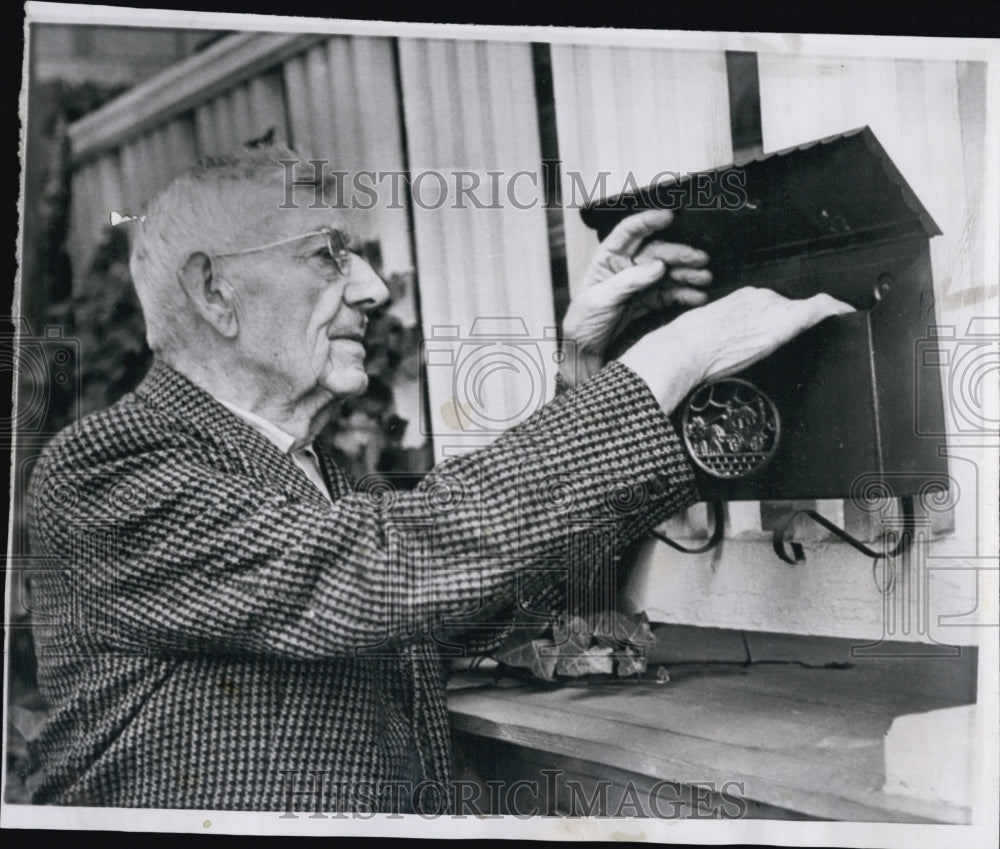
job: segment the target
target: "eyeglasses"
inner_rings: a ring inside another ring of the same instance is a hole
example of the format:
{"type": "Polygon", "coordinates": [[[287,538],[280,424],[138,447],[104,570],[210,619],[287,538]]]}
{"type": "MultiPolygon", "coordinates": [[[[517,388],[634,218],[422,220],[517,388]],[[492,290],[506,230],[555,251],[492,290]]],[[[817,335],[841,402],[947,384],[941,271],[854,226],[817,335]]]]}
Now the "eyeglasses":
{"type": "Polygon", "coordinates": [[[318,230],[294,236],[266,244],[237,251],[215,254],[216,257],[236,256],[265,250],[305,238],[313,236],[322,235],[326,237],[326,245],[331,260],[339,273],[345,276],[349,274],[351,256],[341,231],[328,227],[323,227],[318,230]]]}

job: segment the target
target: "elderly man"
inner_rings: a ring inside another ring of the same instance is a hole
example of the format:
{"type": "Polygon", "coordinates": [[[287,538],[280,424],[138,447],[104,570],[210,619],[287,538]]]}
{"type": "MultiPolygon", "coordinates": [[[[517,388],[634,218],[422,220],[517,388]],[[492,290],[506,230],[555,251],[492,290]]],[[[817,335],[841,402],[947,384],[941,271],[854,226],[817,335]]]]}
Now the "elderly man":
{"type": "Polygon", "coordinates": [[[172,183],[151,206],[136,235],[131,267],[156,360],[138,390],[54,438],[34,470],[30,494],[33,544],[54,566],[35,585],[35,606],[50,615],[38,626],[39,680],[52,712],[37,746],[45,777],[35,797],[39,803],[261,810],[286,808],[409,809],[400,782],[441,790],[419,794],[418,806],[437,808],[451,773],[439,626],[452,636],[523,607],[543,610],[560,594],[556,562],[566,555],[566,516],[552,516],[541,484],[554,473],[571,488],[574,523],[613,522],[618,550],[694,499],[688,461],[666,415],[699,383],[740,369],[827,316],[850,308],[824,296],[794,303],[771,292],[747,289],[693,310],[643,338],[616,361],[595,369],[621,310],[631,295],[655,283],[689,306],[703,302],[707,258],[694,250],[649,239],[669,222],[670,212],[648,212],[627,221],[603,244],[565,326],[582,353],[580,369],[597,372],[483,450],[438,465],[418,489],[384,503],[353,491],[314,439],[338,401],[366,389],[364,336],[368,313],[387,299],[386,287],[363,258],[350,252],[346,217],[337,209],[284,208],[283,149],[265,149],[195,168],[172,183]],[[612,510],[609,495],[623,484],[644,495],[635,511],[612,510]]]}

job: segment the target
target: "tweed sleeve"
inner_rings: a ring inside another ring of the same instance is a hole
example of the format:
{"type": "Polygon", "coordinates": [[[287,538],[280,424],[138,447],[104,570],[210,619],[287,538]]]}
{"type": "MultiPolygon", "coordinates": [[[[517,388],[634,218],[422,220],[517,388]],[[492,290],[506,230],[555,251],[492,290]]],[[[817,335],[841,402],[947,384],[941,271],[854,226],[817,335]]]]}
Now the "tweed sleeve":
{"type": "Polygon", "coordinates": [[[487,448],[441,463],[413,492],[356,492],[325,506],[225,469],[204,445],[168,436],[144,441],[141,449],[106,451],[111,458],[87,463],[65,448],[50,453],[39,463],[31,485],[32,534],[43,552],[67,565],[75,613],[90,638],[123,651],[245,653],[312,659],[382,651],[432,636],[440,622],[478,624],[565,577],[565,560],[598,564],[694,499],[691,470],[674,431],[643,382],[622,364],[612,363],[581,387],[564,393],[487,448]]]}

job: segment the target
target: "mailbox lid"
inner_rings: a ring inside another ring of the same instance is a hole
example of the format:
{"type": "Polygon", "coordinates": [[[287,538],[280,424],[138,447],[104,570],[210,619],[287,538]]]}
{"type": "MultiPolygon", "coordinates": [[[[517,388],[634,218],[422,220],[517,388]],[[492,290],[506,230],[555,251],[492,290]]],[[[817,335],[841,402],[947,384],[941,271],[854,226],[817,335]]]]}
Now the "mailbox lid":
{"type": "Polygon", "coordinates": [[[669,241],[690,244],[706,251],[718,262],[730,256],[743,266],[779,257],[919,235],[931,237],[941,232],[868,126],[861,128],[723,167],[701,172],[596,202],[580,211],[583,219],[603,239],[620,220],[642,209],[670,208],[676,216],[669,229],[669,241]]]}

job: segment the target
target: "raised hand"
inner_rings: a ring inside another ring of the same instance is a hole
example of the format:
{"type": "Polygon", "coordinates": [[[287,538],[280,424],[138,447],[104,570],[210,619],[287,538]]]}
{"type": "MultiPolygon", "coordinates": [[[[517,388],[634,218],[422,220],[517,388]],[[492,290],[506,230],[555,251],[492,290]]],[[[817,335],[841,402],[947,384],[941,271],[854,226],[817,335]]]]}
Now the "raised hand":
{"type": "Polygon", "coordinates": [[[710,258],[704,252],[684,245],[649,239],[654,234],[668,227],[674,215],[668,210],[647,210],[628,217],[618,224],[600,246],[581,282],[580,289],[569,305],[563,324],[564,351],[568,355],[561,372],[565,381],[571,384],[587,378],[597,371],[604,362],[604,354],[625,312],[640,294],[658,284],[662,305],[680,304],[693,307],[703,304],[708,300],[704,289],[713,279],[706,267],[710,258]]]}

